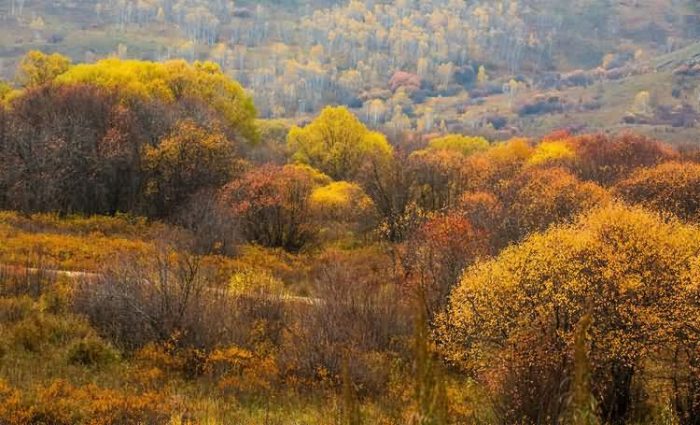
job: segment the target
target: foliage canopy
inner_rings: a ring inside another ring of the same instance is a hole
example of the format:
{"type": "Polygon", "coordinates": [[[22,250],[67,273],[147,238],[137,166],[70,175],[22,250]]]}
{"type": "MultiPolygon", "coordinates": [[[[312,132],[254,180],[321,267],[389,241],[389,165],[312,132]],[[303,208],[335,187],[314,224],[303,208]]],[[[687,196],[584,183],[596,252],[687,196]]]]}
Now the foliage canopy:
{"type": "Polygon", "coordinates": [[[258,136],[254,121],[256,113],[251,96],[247,94],[240,84],[225,75],[217,64],[209,62],[197,62],[190,64],[182,60],[174,60],[161,63],[111,58],[92,64],[78,64],[56,78],[57,84],[92,84],[117,90],[121,96],[127,100],[131,98],[163,102],[192,101],[200,102],[210,107],[222,116],[224,123],[250,141],[256,141],[258,136]]]}
{"type": "Polygon", "coordinates": [[[294,153],[293,158],[297,161],[311,166],[318,169],[336,180],[349,180],[357,177],[366,163],[386,161],[391,158],[393,149],[382,134],[368,130],[346,107],[327,107],[309,124],[303,128],[293,127],[290,131],[288,137],[288,144],[294,153]]]}

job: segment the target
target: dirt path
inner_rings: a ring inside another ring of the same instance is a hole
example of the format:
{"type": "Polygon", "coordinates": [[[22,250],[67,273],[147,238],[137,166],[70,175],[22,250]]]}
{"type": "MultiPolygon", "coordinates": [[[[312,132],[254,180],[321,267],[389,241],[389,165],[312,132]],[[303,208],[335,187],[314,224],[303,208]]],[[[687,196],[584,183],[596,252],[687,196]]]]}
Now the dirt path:
{"type": "MultiPolygon", "coordinates": [[[[0,277],[6,276],[21,277],[43,277],[52,279],[65,278],[72,280],[86,282],[95,282],[105,275],[98,273],[90,272],[47,269],[12,265],[0,264],[0,277]]],[[[286,303],[294,303],[310,305],[319,305],[323,303],[322,299],[318,298],[289,295],[282,295],[279,299],[286,303]]],[[[268,297],[270,300],[272,297],[268,297]]]]}
{"type": "Polygon", "coordinates": [[[50,278],[54,278],[65,277],[76,280],[80,279],[95,280],[102,276],[101,274],[88,272],[62,270],[48,269],[11,265],[0,264],[0,275],[8,276],[44,276],[50,278]]]}

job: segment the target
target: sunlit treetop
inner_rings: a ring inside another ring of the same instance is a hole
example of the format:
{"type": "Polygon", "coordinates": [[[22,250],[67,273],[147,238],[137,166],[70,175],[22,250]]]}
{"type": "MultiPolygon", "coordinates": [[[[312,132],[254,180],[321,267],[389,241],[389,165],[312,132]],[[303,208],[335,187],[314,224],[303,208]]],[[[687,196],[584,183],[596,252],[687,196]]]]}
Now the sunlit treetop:
{"type": "Polygon", "coordinates": [[[595,207],[608,204],[610,200],[610,195],[605,189],[592,182],[581,181],[565,169],[554,167],[532,168],[510,180],[504,188],[503,192],[503,202],[509,206],[510,216],[505,228],[509,230],[509,238],[515,240],[519,239],[534,231],[542,231],[552,224],[566,222],[580,214],[595,207]]]}
{"type": "Polygon", "coordinates": [[[318,188],[313,191],[310,199],[313,204],[320,207],[325,208],[350,211],[354,208],[365,208],[372,202],[359,185],[344,181],[338,181],[318,188]]]}
{"type": "Polygon", "coordinates": [[[528,159],[527,163],[530,165],[544,165],[550,163],[559,163],[575,159],[575,153],[573,149],[563,141],[544,141],[537,146],[532,156],[528,159]]]}
{"type": "Polygon", "coordinates": [[[523,162],[528,160],[533,153],[533,149],[528,140],[520,138],[516,138],[493,145],[491,149],[486,152],[486,156],[491,160],[497,163],[523,162]]]}
{"type": "Polygon", "coordinates": [[[55,78],[69,70],[71,63],[70,59],[59,54],[45,54],[39,51],[30,51],[21,60],[17,70],[16,80],[22,87],[32,87],[48,83],[55,79],[55,78]]]}
{"type": "Polygon", "coordinates": [[[241,85],[224,74],[218,65],[210,62],[197,62],[190,64],[182,60],[175,60],[161,63],[133,60],[121,60],[114,57],[91,64],[81,64],[73,67],[56,78],[56,83],[61,84],[83,83],[94,84],[117,90],[125,98],[137,98],[167,102],[176,102],[182,100],[197,100],[207,105],[219,113],[229,126],[249,140],[256,141],[258,136],[254,121],[256,111],[251,97],[244,90],[241,85]]]}
{"type": "Polygon", "coordinates": [[[341,223],[354,223],[361,226],[373,223],[376,211],[374,204],[370,198],[358,184],[344,181],[330,183],[321,187],[315,188],[311,194],[309,200],[310,207],[318,221],[327,223],[326,237],[342,228],[341,223]],[[327,233],[330,228],[331,234],[327,233]]]}
{"type": "Polygon", "coordinates": [[[319,188],[314,191],[311,196],[312,201],[316,203],[332,206],[345,207],[350,202],[352,193],[357,187],[357,185],[342,181],[340,182],[333,182],[328,185],[319,188]]]}
{"type": "Polygon", "coordinates": [[[476,191],[491,191],[495,185],[499,185],[512,179],[517,175],[535,150],[528,139],[516,138],[506,141],[494,143],[485,151],[475,153],[464,159],[464,166],[461,171],[467,184],[465,190],[476,191]]]}
{"type": "Polygon", "coordinates": [[[322,172],[308,165],[304,164],[288,164],[284,168],[291,170],[300,175],[304,175],[311,183],[314,187],[327,185],[331,183],[332,179],[328,176],[322,172]]]}
{"type": "Polygon", "coordinates": [[[290,131],[288,137],[288,144],[294,153],[294,161],[310,165],[337,180],[351,180],[359,175],[362,167],[376,161],[385,161],[391,157],[393,149],[382,134],[368,130],[348,109],[342,107],[326,107],[315,120],[305,127],[293,127],[290,131]]]}
{"type": "Polygon", "coordinates": [[[489,147],[489,143],[486,139],[479,137],[470,137],[457,134],[451,134],[434,139],[429,142],[428,150],[445,150],[457,152],[465,156],[468,156],[474,153],[487,150],[489,147]]]}

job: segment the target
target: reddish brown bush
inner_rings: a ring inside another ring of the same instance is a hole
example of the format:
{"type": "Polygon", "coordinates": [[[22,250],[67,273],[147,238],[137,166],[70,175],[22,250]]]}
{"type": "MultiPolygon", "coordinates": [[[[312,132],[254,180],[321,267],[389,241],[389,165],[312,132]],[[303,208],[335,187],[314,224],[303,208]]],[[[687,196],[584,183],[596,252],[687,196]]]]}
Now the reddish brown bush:
{"type": "Polygon", "coordinates": [[[402,255],[402,261],[408,283],[417,299],[422,300],[426,303],[425,309],[431,317],[443,307],[452,288],[458,281],[464,269],[479,257],[485,255],[488,251],[488,235],[482,230],[476,230],[463,214],[457,213],[434,216],[420,227],[405,245],[402,255]]]}
{"type": "Polygon", "coordinates": [[[635,171],[629,178],[618,183],[614,189],[616,193],[629,202],[638,203],[658,211],[670,212],[685,220],[700,221],[700,164],[685,162],[669,162],[650,168],[645,168],[635,171]]]}
{"type": "Polygon", "coordinates": [[[608,186],[629,175],[634,168],[655,165],[664,161],[677,157],[677,152],[668,146],[640,135],[632,133],[624,133],[614,136],[610,136],[602,134],[586,135],[575,138],[571,142],[576,151],[577,159],[574,168],[577,175],[583,179],[595,181],[604,186],[608,186]]]}
{"type": "Polygon", "coordinates": [[[490,240],[491,252],[495,253],[502,244],[498,239],[501,233],[504,219],[504,207],[499,200],[494,194],[487,192],[468,192],[463,194],[460,198],[457,210],[467,218],[477,231],[490,240]]]}
{"type": "Polygon", "coordinates": [[[66,213],[103,213],[134,209],[137,200],[139,147],[142,139],[132,132],[132,116],[117,105],[115,97],[104,90],[89,86],[68,86],[64,87],[43,87],[32,89],[13,103],[9,119],[12,123],[0,146],[0,159],[4,165],[0,171],[0,187],[6,188],[4,207],[26,211],[56,211],[66,213]]]}
{"type": "Polygon", "coordinates": [[[291,250],[298,250],[312,239],[316,231],[309,202],[309,198],[316,184],[315,179],[319,178],[320,174],[307,167],[293,166],[262,165],[247,172],[242,177],[231,182],[222,191],[221,197],[224,207],[229,209],[234,216],[238,217],[244,237],[250,242],[269,247],[281,247],[291,250]]]}
{"type": "Polygon", "coordinates": [[[606,190],[594,183],[588,182],[582,182],[565,170],[560,168],[528,170],[509,182],[504,191],[502,197],[503,204],[508,206],[503,230],[506,240],[516,241],[533,232],[542,231],[552,224],[566,222],[579,214],[609,201],[609,195],[606,190]]]}

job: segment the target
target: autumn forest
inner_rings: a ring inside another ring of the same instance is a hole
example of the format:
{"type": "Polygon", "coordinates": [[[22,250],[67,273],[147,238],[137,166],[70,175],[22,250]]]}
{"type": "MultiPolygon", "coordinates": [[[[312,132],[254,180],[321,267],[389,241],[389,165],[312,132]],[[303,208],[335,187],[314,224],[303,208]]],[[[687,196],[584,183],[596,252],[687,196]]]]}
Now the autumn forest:
{"type": "Polygon", "coordinates": [[[700,9],[694,1],[522,0],[349,0],[113,0],[0,0],[0,425],[624,425],[700,425],[700,9]]]}

